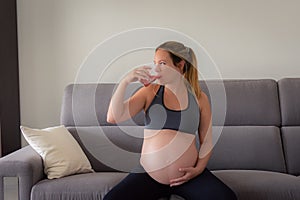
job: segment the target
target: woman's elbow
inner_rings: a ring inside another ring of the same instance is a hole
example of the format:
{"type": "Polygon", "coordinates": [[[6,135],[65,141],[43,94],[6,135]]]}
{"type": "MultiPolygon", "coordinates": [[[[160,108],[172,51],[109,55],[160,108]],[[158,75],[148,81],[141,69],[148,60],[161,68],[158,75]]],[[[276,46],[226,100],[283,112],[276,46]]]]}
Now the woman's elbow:
{"type": "Polygon", "coordinates": [[[111,114],[107,114],[107,119],[105,120],[109,123],[115,124],[116,122],[116,120],[114,118],[111,114]]]}

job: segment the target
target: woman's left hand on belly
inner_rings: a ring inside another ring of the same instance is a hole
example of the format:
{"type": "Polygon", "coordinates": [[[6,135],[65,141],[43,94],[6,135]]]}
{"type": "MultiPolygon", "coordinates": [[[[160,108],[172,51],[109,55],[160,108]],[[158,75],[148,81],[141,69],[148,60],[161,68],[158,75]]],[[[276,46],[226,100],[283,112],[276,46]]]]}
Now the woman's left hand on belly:
{"type": "Polygon", "coordinates": [[[199,168],[193,167],[187,167],[185,168],[179,168],[179,171],[184,173],[184,175],[178,178],[177,178],[170,180],[170,187],[175,186],[177,186],[189,181],[190,180],[195,177],[202,173],[202,171],[205,169],[201,170],[197,169],[199,168]]]}

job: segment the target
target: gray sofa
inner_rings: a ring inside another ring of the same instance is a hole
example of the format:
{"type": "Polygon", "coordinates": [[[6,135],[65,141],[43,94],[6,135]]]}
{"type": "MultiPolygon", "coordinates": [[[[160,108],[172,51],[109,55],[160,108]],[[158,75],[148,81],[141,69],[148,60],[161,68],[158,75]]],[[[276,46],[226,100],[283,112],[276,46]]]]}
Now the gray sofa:
{"type": "MultiPolygon", "coordinates": [[[[208,168],[234,191],[240,200],[283,200],[300,199],[300,103],[298,99],[300,95],[300,78],[287,78],[277,81],[269,79],[253,80],[218,80],[200,81],[200,85],[210,98],[213,114],[213,131],[215,146],[208,168]]],[[[61,123],[66,126],[79,143],[89,159],[96,173],[78,174],[58,179],[48,180],[43,173],[43,164],[41,158],[29,145],[0,159],[0,175],[1,181],[5,177],[18,177],[19,183],[19,199],[24,200],[95,199],[102,199],[105,194],[126,175],[126,171],[138,166],[138,157],[142,144],[143,122],[143,113],[138,114],[134,119],[115,126],[106,122],[106,113],[109,101],[115,88],[115,84],[73,84],[66,87],[63,100],[61,118],[61,123]]],[[[132,84],[126,95],[131,95],[140,85],[132,84]]],[[[3,200],[3,181],[0,182],[0,200],[3,200]]],[[[172,196],[173,200],[180,197],[172,196]]]]}

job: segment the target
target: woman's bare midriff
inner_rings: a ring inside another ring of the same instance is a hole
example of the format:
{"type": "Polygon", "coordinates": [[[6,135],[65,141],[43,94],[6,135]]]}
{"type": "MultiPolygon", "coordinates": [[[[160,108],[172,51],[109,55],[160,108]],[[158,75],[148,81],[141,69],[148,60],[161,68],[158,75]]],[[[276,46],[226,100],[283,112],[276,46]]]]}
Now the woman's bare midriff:
{"type": "Polygon", "coordinates": [[[186,167],[192,167],[196,164],[198,157],[198,153],[195,142],[195,135],[167,129],[159,130],[153,130],[145,129],[144,134],[145,137],[142,149],[141,160],[140,159],[141,164],[149,175],[154,179],[159,182],[163,184],[170,184],[170,180],[176,178],[183,176],[183,172],[179,172],[179,168],[186,167]]]}

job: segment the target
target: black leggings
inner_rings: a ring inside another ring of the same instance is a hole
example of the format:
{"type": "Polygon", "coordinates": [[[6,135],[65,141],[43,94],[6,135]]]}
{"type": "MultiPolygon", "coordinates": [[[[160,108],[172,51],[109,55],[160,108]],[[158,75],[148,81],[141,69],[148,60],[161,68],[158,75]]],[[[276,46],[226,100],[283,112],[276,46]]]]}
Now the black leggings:
{"type": "Polygon", "coordinates": [[[237,199],[233,191],[207,169],[205,169],[200,175],[179,186],[170,187],[169,185],[162,184],[156,181],[152,178],[146,173],[131,173],[112,189],[108,193],[104,198],[104,200],[156,200],[163,197],[169,197],[173,194],[177,195],[187,200],[235,200],[237,199]]]}

